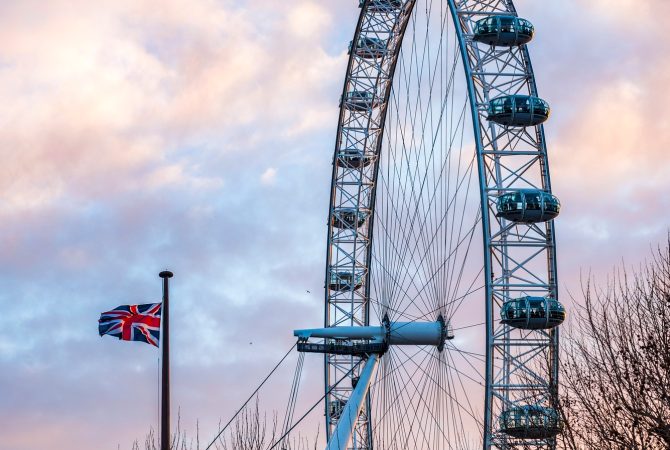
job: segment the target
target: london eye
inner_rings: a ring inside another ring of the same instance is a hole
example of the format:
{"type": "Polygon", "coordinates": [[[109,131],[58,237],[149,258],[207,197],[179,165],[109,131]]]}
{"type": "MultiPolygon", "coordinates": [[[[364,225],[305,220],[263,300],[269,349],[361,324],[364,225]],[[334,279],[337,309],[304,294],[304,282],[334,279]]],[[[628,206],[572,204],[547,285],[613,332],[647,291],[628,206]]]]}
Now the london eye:
{"type": "Polygon", "coordinates": [[[554,449],[562,426],[557,412],[559,327],[566,313],[558,298],[553,219],[560,213],[559,199],[552,193],[543,123],[550,117],[550,105],[539,96],[529,55],[535,30],[530,21],[520,18],[511,0],[361,0],[359,18],[349,48],[349,58],[340,104],[329,208],[323,327],[295,331],[299,351],[324,354],[325,422],[329,449],[554,449]]]}

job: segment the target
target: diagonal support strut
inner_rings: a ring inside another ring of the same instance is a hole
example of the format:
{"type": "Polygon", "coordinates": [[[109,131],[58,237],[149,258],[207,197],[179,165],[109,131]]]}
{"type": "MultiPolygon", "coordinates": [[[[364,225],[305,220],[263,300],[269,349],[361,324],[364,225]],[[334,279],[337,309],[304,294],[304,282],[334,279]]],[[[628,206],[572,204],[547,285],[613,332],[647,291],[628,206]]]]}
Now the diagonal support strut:
{"type": "Polygon", "coordinates": [[[325,450],[346,450],[350,442],[361,410],[365,403],[369,388],[377,368],[380,355],[372,354],[368,359],[354,390],[353,391],[342,412],[336,428],[333,433],[325,450]]]}

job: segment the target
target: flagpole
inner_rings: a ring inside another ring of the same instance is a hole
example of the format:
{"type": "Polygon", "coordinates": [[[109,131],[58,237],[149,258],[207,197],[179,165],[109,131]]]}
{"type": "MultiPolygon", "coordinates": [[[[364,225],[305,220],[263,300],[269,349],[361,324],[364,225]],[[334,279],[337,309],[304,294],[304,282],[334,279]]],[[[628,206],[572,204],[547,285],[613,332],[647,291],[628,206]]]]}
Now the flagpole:
{"type": "Polygon", "coordinates": [[[160,338],[162,349],[162,381],[161,386],[162,390],[161,403],[161,450],[170,450],[170,387],[169,354],[169,278],[173,277],[173,273],[169,271],[162,271],[159,275],[163,280],[163,295],[161,315],[162,331],[160,338]]]}

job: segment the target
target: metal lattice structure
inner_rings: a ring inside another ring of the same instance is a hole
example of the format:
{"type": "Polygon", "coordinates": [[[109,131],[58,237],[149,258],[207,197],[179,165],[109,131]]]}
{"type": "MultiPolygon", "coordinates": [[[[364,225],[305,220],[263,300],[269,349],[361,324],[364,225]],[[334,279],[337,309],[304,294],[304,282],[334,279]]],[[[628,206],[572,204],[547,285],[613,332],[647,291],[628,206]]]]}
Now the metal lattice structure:
{"type": "Polygon", "coordinates": [[[326,426],[331,448],[364,449],[422,448],[553,449],[560,424],[552,407],[557,393],[558,329],[565,314],[557,299],[556,262],[553,219],[558,213],[558,203],[551,191],[543,124],[550,110],[539,98],[526,44],[532,36],[532,25],[519,19],[511,0],[361,0],[361,11],[352,43],[341,102],[333,169],[329,216],[324,329],[296,333],[303,341],[316,337],[326,340],[320,344],[302,342],[302,350],[325,354],[326,426]],[[346,426],[352,429],[343,442],[333,443],[346,426]],[[464,129],[472,128],[472,140],[465,139],[464,129]],[[358,386],[362,376],[367,381],[364,388],[358,386]],[[472,249],[483,242],[483,252],[472,249]]]}

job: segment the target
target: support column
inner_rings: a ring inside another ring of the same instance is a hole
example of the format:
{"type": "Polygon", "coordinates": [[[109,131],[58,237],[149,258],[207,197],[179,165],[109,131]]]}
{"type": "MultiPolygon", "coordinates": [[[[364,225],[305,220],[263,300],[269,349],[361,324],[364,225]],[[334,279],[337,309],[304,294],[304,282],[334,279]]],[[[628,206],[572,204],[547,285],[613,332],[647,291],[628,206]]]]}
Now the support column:
{"type": "Polygon", "coordinates": [[[372,354],[368,359],[364,368],[360,375],[358,382],[342,412],[336,428],[333,433],[325,450],[346,450],[352,437],[360,412],[365,403],[371,382],[377,369],[379,358],[378,354],[372,354]]]}

